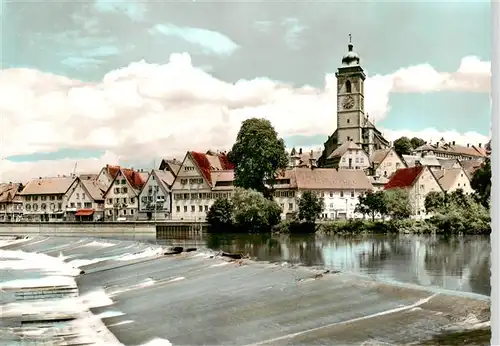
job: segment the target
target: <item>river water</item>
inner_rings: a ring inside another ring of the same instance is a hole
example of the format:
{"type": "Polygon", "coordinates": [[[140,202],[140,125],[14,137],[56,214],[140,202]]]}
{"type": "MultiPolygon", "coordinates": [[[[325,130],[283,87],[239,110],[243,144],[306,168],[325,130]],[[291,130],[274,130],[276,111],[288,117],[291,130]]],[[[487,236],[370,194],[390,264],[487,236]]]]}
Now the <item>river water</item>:
{"type": "Polygon", "coordinates": [[[190,247],[205,247],[213,250],[242,253],[263,261],[282,262],[322,267],[329,269],[358,274],[389,282],[400,282],[441,288],[449,290],[469,292],[490,296],[490,239],[486,236],[445,237],[441,236],[395,235],[336,236],[304,235],[281,235],[277,236],[263,235],[227,234],[181,234],[175,231],[164,235],[156,241],[160,244],[168,244],[190,247]]]}

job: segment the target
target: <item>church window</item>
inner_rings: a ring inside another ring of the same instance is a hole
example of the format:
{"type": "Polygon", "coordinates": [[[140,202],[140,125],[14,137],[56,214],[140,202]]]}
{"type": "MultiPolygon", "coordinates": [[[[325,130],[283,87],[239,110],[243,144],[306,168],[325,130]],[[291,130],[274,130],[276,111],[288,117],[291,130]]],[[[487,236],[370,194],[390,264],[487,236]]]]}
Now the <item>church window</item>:
{"type": "Polygon", "coordinates": [[[351,83],[349,80],[347,80],[345,85],[346,87],[346,93],[350,93],[352,92],[352,88],[351,83]]]}
{"type": "Polygon", "coordinates": [[[350,123],[350,119],[347,119],[347,123],[349,124],[350,123]]]}

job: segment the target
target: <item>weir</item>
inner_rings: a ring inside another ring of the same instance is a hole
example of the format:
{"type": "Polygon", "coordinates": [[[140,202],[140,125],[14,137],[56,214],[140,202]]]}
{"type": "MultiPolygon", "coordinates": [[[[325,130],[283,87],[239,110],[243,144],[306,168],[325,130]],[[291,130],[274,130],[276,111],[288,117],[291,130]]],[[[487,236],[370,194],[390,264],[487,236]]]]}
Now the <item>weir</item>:
{"type": "Polygon", "coordinates": [[[141,345],[156,339],[176,345],[293,345],[316,344],[345,345],[377,344],[400,345],[425,340],[450,328],[465,328],[489,321],[489,299],[483,296],[422,288],[415,286],[384,283],[352,275],[278,263],[274,264],[247,260],[228,260],[207,251],[201,251],[167,255],[162,247],[129,241],[107,240],[105,246],[99,240],[58,237],[36,237],[4,248],[11,250],[19,250],[59,257],[67,263],[76,265],[85,272],[76,277],[80,295],[86,298],[93,313],[98,316],[123,345],[141,345]]]}

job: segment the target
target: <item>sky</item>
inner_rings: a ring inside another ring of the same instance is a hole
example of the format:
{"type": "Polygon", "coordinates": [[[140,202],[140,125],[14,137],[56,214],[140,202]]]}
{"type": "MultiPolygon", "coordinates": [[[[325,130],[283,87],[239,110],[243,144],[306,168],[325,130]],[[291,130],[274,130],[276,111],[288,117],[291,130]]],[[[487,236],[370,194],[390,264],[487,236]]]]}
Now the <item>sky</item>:
{"type": "Polygon", "coordinates": [[[336,127],[336,88],[335,73],[347,48],[349,33],[367,76],[365,84],[365,108],[386,137],[391,141],[403,135],[435,142],[442,138],[464,144],[486,143],[490,128],[490,78],[491,36],[490,5],[489,1],[455,2],[400,1],[396,2],[327,2],[187,1],[166,2],[150,1],[11,1],[1,0],[0,151],[0,181],[22,181],[35,177],[97,171],[107,163],[152,169],[164,157],[182,158],[187,150],[227,150],[231,148],[242,121],[252,117],[268,118],[289,147],[320,148],[336,127]]]}

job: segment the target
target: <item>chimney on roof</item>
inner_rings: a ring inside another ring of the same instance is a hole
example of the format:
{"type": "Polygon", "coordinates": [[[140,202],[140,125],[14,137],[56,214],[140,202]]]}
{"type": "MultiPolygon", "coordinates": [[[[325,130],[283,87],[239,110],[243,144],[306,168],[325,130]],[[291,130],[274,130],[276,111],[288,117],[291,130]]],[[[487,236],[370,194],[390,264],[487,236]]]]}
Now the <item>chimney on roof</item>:
{"type": "Polygon", "coordinates": [[[480,149],[482,147],[482,143],[479,143],[478,147],[479,146],[480,149]]]}
{"type": "Polygon", "coordinates": [[[302,148],[299,148],[299,155],[303,154],[302,153],[302,148]]]}
{"type": "Polygon", "coordinates": [[[470,145],[471,144],[467,143],[467,148],[471,147],[470,146],[470,145]]]}
{"type": "Polygon", "coordinates": [[[452,145],[455,146],[455,141],[454,142],[453,140],[452,145]]]}

